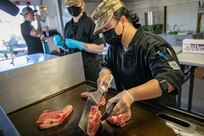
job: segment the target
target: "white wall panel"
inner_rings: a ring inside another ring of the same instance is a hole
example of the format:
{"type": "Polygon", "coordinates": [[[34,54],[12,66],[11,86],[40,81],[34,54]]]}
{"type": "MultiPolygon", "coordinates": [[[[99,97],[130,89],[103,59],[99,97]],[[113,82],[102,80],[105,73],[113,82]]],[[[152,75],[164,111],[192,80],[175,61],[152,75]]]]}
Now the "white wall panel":
{"type": "MultiPolygon", "coordinates": [[[[171,30],[176,23],[178,27],[178,29],[195,32],[196,30],[197,19],[198,5],[198,0],[134,0],[136,1],[130,0],[124,0],[125,4],[130,11],[135,12],[137,13],[140,19],[140,23],[143,25],[145,24],[144,20],[144,13],[150,11],[155,11],[154,18],[155,23],[162,23],[163,25],[164,15],[164,6],[167,6],[167,31],[171,30]]],[[[61,31],[59,25],[60,27],[59,20],[59,10],[57,6],[57,0],[43,0],[43,4],[48,6],[51,9],[48,9],[50,27],[51,29],[58,28],[60,33],[61,31]]],[[[100,0],[87,0],[84,11],[86,12],[88,16],[90,16],[95,8],[97,7],[100,2],[100,0]]],[[[63,24],[65,25],[67,21],[68,21],[72,18],[71,17],[68,13],[64,7],[63,12],[63,24]]],[[[32,4],[37,5],[41,3],[41,0],[30,0],[32,4]]],[[[201,22],[202,23],[201,27],[201,31],[204,31],[204,19],[203,14],[201,22]]],[[[64,0],[61,0],[62,4],[64,3],[64,0]]]]}
{"type": "MultiPolygon", "coordinates": [[[[133,3],[126,3],[127,8],[132,11],[137,13],[140,19],[140,23],[143,25],[145,24],[144,19],[144,13],[148,11],[154,11],[155,13],[154,15],[156,24],[157,23],[163,23],[164,17],[164,6],[167,6],[167,31],[168,31],[173,28],[174,25],[177,24],[179,30],[180,29],[186,31],[191,31],[195,32],[196,30],[197,17],[198,9],[198,0],[153,0],[155,1],[149,0],[144,0],[146,1],[141,1],[133,3]]],[[[203,16],[202,21],[201,31],[204,31],[204,21],[203,16]]]]}

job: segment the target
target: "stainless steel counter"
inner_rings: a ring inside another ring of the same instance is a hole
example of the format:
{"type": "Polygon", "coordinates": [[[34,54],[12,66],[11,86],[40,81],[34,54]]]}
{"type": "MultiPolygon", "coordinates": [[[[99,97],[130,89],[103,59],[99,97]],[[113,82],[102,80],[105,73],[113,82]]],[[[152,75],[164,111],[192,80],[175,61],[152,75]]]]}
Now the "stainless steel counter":
{"type": "MultiPolygon", "coordinates": [[[[30,65],[2,72],[0,72],[0,105],[2,106],[6,113],[10,113],[31,103],[38,101],[51,95],[59,92],[70,87],[85,81],[83,66],[82,60],[81,53],[76,53],[64,56],[30,65]]],[[[48,59],[45,55],[42,59],[48,59]]],[[[36,58],[38,61],[41,57],[36,58]]]]}
{"type": "Polygon", "coordinates": [[[59,57],[58,56],[45,54],[41,53],[37,53],[37,54],[28,55],[19,57],[16,57],[12,59],[1,61],[0,62],[0,72],[1,72],[14,69],[21,67],[22,67],[33,64],[48,60],[55,58],[59,57]]]}

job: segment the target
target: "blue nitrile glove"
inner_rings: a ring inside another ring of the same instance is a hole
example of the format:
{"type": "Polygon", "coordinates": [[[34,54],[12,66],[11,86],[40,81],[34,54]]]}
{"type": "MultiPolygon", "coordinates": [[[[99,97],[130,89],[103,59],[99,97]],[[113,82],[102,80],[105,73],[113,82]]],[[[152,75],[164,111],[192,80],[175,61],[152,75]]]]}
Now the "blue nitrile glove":
{"type": "Polygon", "coordinates": [[[55,44],[60,47],[63,47],[64,45],[64,43],[61,38],[60,35],[54,35],[53,40],[54,44],[55,44]]]}
{"type": "Polygon", "coordinates": [[[69,39],[71,38],[66,38],[65,43],[66,44],[68,48],[79,48],[77,49],[82,50],[83,49],[83,45],[84,43],[80,41],[69,39]]]}

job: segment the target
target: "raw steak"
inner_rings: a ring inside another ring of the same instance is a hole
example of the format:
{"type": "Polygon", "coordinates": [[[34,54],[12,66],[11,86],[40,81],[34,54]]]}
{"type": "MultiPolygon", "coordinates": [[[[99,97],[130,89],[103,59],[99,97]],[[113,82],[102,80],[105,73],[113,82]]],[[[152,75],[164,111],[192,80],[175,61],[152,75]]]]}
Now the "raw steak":
{"type": "Polygon", "coordinates": [[[56,111],[47,110],[43,111],[43,113],[41,114],[36,122],[40,129],[44,129],[56,126],[62,123],[70,114],[73,110],[73,106],[72,105],[69,105],[65,106],[62,110],[56,111]]]}
{"type": "MultiPolygon", "coordinates": [[[[106,101],[104,96],[102,96],[100,100],[98,105],[100,106],[104,106],[106,102],[106,101]]],[[[88,98],[88,96],[89,96],[91,92],[83,92],[80,94],[82,98],[88,98]]]]}
{"type": "Polygon", "coordinates": [[[127,121],[130,119],[131,115],[131,110],[128,111],[128,112],[121,114],[117,116],[112,116],[107,119],[110,124],[118,126],[123,127],[125,126],[127,121]]]}
{"type": "Polygon", "coordinates": [[[90,114],[89,115],[88,119],[87,134],[90,136],[94,136],[99,128],[100,124],[101,116],[102,116],[100,110],[99,112],[98,106],[91,106],[90,114]]]}

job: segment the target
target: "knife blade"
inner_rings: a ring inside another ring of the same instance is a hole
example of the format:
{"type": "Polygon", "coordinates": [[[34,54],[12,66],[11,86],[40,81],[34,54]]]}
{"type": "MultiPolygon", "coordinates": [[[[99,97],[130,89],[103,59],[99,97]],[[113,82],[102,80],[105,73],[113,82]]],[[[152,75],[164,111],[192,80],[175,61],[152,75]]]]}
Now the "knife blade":
{"type": "MultiPolygon", "coordinates": [[[[87,134],[88,119],[89,113],[90,115],[91,106],[94,105],[98,106],[99,101],[102,96],[106,90],[105,90],[105,86],[103,85],[104,87],[99,89],[96,89],[98,90],[94,92],[96,93],[92,93],[89,95],[84,108],[82,115],[80,119],[79,124],[78,126],[87,134]],[[104,90],[102,90],[103,88],[104,90]]],[[[112,74],[109,82],[109,84],[112,80],[113,78],[112,74]]]]}
{"type": "Polygon", "coordinates": [[[94,103],[90,100],[89,96],[90,97],[89,95],[88,98],[86,102],[85,106],[83,110],[83,112],[78,125],[83,131],[83,132],[87,134],[88,119],[89,113],[90,115],[91,106],[96,105],[96,103],[94,103]]]}
{"type": "MultiPolygon", "coordinates": [[[[104,94],[105,93],[107,92],[107,88],[105,86],[104,84],[101,88],[97,89],[98,90],[91,93],[90,94],[90,99],[94,104],[95,102],[97,106],[98,105],[101,98],[104,94]]],[[[113,78],[112,74],[109,81],[109,85],[110,84],[113,78]]]]}
{"type": "Polygon", "coordinates": [[[99,102],[101,98],[105,92],[106,90],[104,84],[100,89],[96,89],[98,90],[91,93],[90,94],[90,100],[97,105],[98,105],[99,102]]]}

